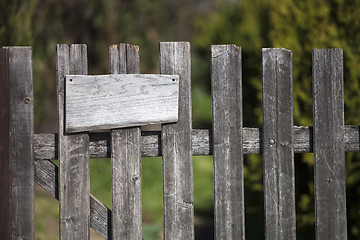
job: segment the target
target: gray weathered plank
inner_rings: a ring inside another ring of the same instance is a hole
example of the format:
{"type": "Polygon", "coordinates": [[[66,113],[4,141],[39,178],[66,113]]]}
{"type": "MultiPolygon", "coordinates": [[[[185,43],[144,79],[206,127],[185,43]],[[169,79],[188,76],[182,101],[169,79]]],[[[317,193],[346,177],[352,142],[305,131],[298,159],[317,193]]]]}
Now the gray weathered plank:
{"type": "Polygon", "coordinates": [[[87,74],[87,58],[86,45],[79,45],[57,45],[57,88],[58,106],[59,128],[59,176],[59,217],[60,239],[89,239],[90,227],[90,179],[89,156],[89,136],[85,134],[64,135],[64,92],[65,76],[71,74],[87,74]]]}
{"type": "Polygon", "coordinates": [[[7,49],[0,48],[0,154],[1,158],[0,165],[0,231],[0,239],[12,239],[12,227],[11,198],[12,192],[11,184],[12,182],[11,157],[10,140],[11,142],[10,133],[10,117],[11,113],[10,102],[10,91],[9,68],[9,55],[7,49]]]}
{"type": "Polygon", "coordinates": [[[112,213],[110,209],[108,208],[93,196],[90,193],[90,224],[92,229],[94,230],[101,236],[105,239],[111,239],[112,226],[111,221],[112,223],[112,213]]]}
{"type": "Polygon", "coordinates": [[[33,145],[34,130],[33,125],[33,89],[32,66],[32,51],[31,47],[7,47],[9,52],[9,67],[10,89],[11,119],[11,144],[12,176],[12,239],[35,239],[34,209],[34,172],[33,168],[34,164],[33,145]]]}
{"type": "MultiPolygon", "coordinates": [[[[57,134],[35,134],[34,139],[34,144],[35,160],[56,159],[58,155],[57,134]]],[[[110,142],[110,137],[108,132],[103,132],[99,133],[90,133],[90,158],[110,158],[111,151],[110,142]]],[[[210,129],[193,129],[192,134],[192,147],[193,155],[213,155],[211,135],[212,134],[210,129]]],[[[313,137],[313,127],[303,126],[294,126],[294,153],[306,153],[313,152],[312,135],[313,137]]],[[[148,157],[161,156],[161,149],[160,132],[142,132],[141,141],[141,153],[143,157],[148,157]]],[[[260,144],[261,128],[243,128],[243,154],[257,154],[262,152],[260,144]]],[[[360,152],[360,126],[355,126],[347,125],[345,128],[345,148],[346,152],[360,152]]]]}
{"type": "MultiPolygon", "coordinates": [[[[192,149],[193,155],[212,155],[213,153],[212,141],[211,136],[212,138],[212,131],[209,129],[193,129],[192,132],[192,149]]],[[[145,142],[149,144],[149,141],[145,142]]]]}
{"type": "Polygon", "coordinates": [[[122,43],[118,44],[110,45],[109,50],[109,67],[110,73],[115,74],[124,74],[128,73],[126,68],[127,66],[126,62],[127,58],[126,53],[127,53],[126,48],[127,48],[126,44],[122,43]]]}
{"type": "Polygon", "coordinates": [[[344,135],[345,141],[345,151],[348,152],[359,152],[360,150],[360,126],[351,126],[347,125],[346,127],[345,125],[345,137],[344,135]]]}
{"type": "Polygon", "coordinates": [[[35,134],[34,137],[34,156],[35,160],[49,160],[58,159],[58,134],[35,134]]]}
{"type": "Polygon", "coordinates": [[[162,125],[162,137],[163,181],[164,234],[164,239],[194,239],[194,217],[193,194],[193,178],[192,155],[192,145],[191,90],[191,68],[190,45],[188,42],[162,42],[160,45],[160,74],[174,74],[179,75],[180,92],[179,93],[179,118],[177,124],[166,124],[162,125]]]}
{"type": "Polygon", "coordinates": [[[315,197],[315,227],[316,239],[347,239],[346,200],[345,165],[344,110],[343,83],[343,54],[342,49],[315,49],[313,52],[313,107],[314,129],[314,181],[315,187],[314,191],[315,197]]]}
{"type": "Polygon", "coordinates": [[[34,176],[36,184],[37,183],[42,187],[52,196],[56,199],[59,200],[59,185],[58,181],[59,181],[58,173],[59,175],[58,168],[54,163],[49,160],[36,160],[35,163],[34,169],[35,173],[34,176]]]}
{"type": "Polygon", "coordinates": [[[284,49],[265,49],[262,49],[262,66],[263,76],[262,81],[263,87],[262,91],[263,107],[263,144],[264,200],[265,224],[265,239],[296,239],[295,195],[294,149],[293,142],[293,120],[292,55],[291,51],[284,49]]]}
{"type": "MultiPolygon", "coordinates": [[[[140,139],[141,131],[139,127],[111,130],[111,152],[112,174],[112,239],[142,239],[142,208],[141,185],[141,162],[140,139]]],[[[138,47],[124,44],[120,44],[111,46],[109,51],[110,57],[110,73],[135,74],[140,72],[139,55],[139,51],[138,47]]],[[[121,112],[122,105],[116,105],[112,112],[119,110],[120,114],[116,117],[120,120],[127,118],[125,112],[121,112]]],[[[153,78],[143,79],[139,81],[150,83],[157,80],[153,78]]],[[[131,100],[131,96],[127,101],[130,99],[129,103],[134,104],[138,99],[131,100]]],[[[135,109],[136,111],[140,108],[136,105],[135,109]]],[[[165,82],[172,82],[171,78],[165,82]]],[[[146,118],[150,117],[143,114],[146,118]]],[[[141,119],[140,115],[136,118],[141,119]]],[[[156,98],[161,96],[152,96],[156,98]]],[[[158,102],[157,104],[162,105],[158,102]]]]}
{"type": "Polygon", "coordinates": [[[115,130],[111,130],[112,146],[112,212],[113,210],[112,219],[113,239],[141,239],[142,235],[141,190],[141,163],[140,140],[140,127],[127,129],[115,130]]]}
{"type": "MultiPolygon", "coordinates": [[[[35,181],[42,187],[52,196],[59,201],[58,180],[58,168],[55,164],[48,160],[40,160],[35,162],[35,181]]],[[[94,196],[90,195],[90,221],[91,227],[105,239],[112,239],[107,236],[111,236],[111,210],[109,209],[95,198],[94,196]]]]}
{"type": "Polygon", "coordinates": [[[241,48],[234,45],[213,45],[211,48],[211,70],[213,126],[214,182],[215,193],[214,194],[215,209],[214,213],[215,221],[215,239],[245,239],[244,185],[243,172],[243,155],[242,142],[243,138],[242,103],[242,79],[241,56],[241,48]]]}
{"type": "Polygon", "coordinates": [[[80,76],[70,75],[66,76],[65,131],[68,133],[106,129],[110,129],[172,122],[176,122],[178,118],[178,91],[179,85],[178,76],[174,75],[136,74],[114,74],[110,75],[80,76]]]}

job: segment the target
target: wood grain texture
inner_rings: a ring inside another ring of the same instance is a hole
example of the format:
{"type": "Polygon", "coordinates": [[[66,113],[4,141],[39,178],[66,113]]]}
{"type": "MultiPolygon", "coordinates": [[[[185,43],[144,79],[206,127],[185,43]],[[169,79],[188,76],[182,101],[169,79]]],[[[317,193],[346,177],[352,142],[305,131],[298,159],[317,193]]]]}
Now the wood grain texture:
{"type": "MultiPolygon", "coordinates": [[[[58,167],[52,162],[48,160],[40,160],[35,162],[35,181],[42,187],[52,196],[59,201],[58,180],[58,167]]],[[[91,227],[105,239],[111,239],[111,210],[109,209],[95,198],[94,196],[90,195],[90,221],[91,227]]]]}
{"type": "Polygon", "coordinates": [[[35,160],[51,160],[58,159],[58,134],[35,134],[34,137],[34,156],[35,160]]]}
{"type": "Polygon", "coordinates": [[[87,58],[86,45],[57,45],[57,86],[58,108],[59,130],[59,164],[60,168],[59,173],[59,188],[60,192],[59,199],[59,217],[60,239],[89,239],[90,235],[90,182],[89,153],[89,136],[85,134],[64,135],[64,100],[65,76],[71,74],[87,74],[87,58]]]}
{"type": "Polygon", "coordinates": [[[33,139],[34,131],[33,122],[34,118],[33,113],[33,89],[32,66],[32,51],[31,47],[7,47],[9,54],[10,101],[11,107],[11,148],[12,170],[12,239],[35,239],[34,204],[34,170],[33,139]]]}
{"type": "Polygon", "coordinates": [[[36,160],[35,163],[34,169],[35,175],[34,173],[35,182],[39,184],[42,187],[52,196],[56,199],[59,200],[59,175],[58,168],[54,163],[49,160],[36,160]]]}
{"type": "Polygon", "coordinates": [[[11,153],[10,144],[11,140],[10,135],[10,117],[11,113],[10,102],[10,91],[9,68],[9,55],[7,49],[0,48],[0,154],[1,158],[0,163],[0,229],[0,239],[11,239],[12,235],[12,221],[11,202],[12,190],[11,186],[12,180],[12,172],[11,168],[12,164],[11,159],[11,153]]]}
{"type": "Polygon", "coordinates": [[[354,126],[348,125],[346,126],[345,127],[345,134],[344,139],[345,137],[345,151],[348,152],[359,152],[360,150],[360,126],[354,126]]]}
{"type": "Polygon", "coordinates": [[[162,125],[162,137],[163,183],[164,232],[164,239],[194,239],[194,216],[193,193],[193,178],[192,155],[192,140],[191,95],[191,68],[190,45],[188,42],[162,42],[160,45],[160,74],[171,74],[179,75],[180,92],[179,93],[179,118],[177,124],[166,124],[162,125]]]}
{"type": "Polygon", "coordinates": [[[95,196],[90,195],[90,220],[91,228],[94,230],[101,236],[105,239],[113,239],[111,238],[112,228],[112,214],[111,210],[94,197],[95,196]]]}
{"type": "Polygon", "coordinates": [[[213,126],[214,182],[215,194],[214,192],[215,212],[215,239],[245,239],[244,189],[243,168],[243,156],[242,141],[243,137],[242,104],[242,79],[241,56],[241,48],[234,45],[213,45],[211,48],[211,70],[213,126]]]}
{"type": "Polygon", "coordinates": [[[313,105],[314,127],[314,179],[315,187],[314,191],[315,197],[315,227],[316,239],[347,239],[346,200],[345,165],[344,97],[343,96],[343,53],[341,49],[315,49],[313,52],[313,105]]]}
{"type": "Polygon", "coordinates": [[[174,75],[134,74],[113,74],[111,75],[80,76],[70,75],[66,76],[66,99],[65,108],[66,122],[65,131],[69,133],[107,129],[111,129],[172,122],[176,122],[178,118],[178,95],[179,83],[178,76],[174,75]]]}
{"type": "MultiPolygon", "coordinates": [[[[35,134],[34,139],[34,148],[35,160],[57,159],[58,151],[57,134],[35,134]]],[[[194,156],[201,155],[213,155],[212,142],[212,129],[193,129],[192,134],[192,151],[194,156]]],[[[98,133],[90,133],[90,158],[110,158],[111,153],[110,138],[110,132],[102,132],[98,133]]],[[[305,126],[294,126],[294,153],[309,153],[313,152],[313,127],[305,126]]],[[[148,132],[146,131],[141,133],[141,153],[142,157],[150,157],[161,156],[161,132],[148,132]]],[[[243,128],[243,154],[258,154],[262,152],[262,144],[260,141],[262,134],[262,128],[243,128]]],[[[345,148],[346,152],[360,152],[360,126],[347,125],[345,128],[345,148]]]]}
{"type": "MultiPolygon", "coordinates": [[[[141,185],[141,160],[140,141],[141,131],[139,127],[111,130],[110,134],[111,140],[112,185],[112,239],[142,239],[142,208],[141,185]]],[[[127,44],[120,44],[118,45],[112,45],[109,50],[110,59],[110,73],[131,74],[137,74],[140,72],[139,53],[138,47],[127,44]]],[[[139,83],[144,82],[150,83],[157,80],[154,78],[142,78],[139,83]]],[[[126,118],[126,113],[122,112],[117,118],[120,120],[126,118]]],[[[128,100],[130,104],[134,104],[138,98],[130,101],[128,100]]],[[[165,80],[166,84],[173,81],[171,78],[165,80]]],[[[122,106],[119,105],[115,108],[121,110],[122,106]]],[[[141,118],[139,115],[137,118],[141,118]]]]}
{"type": "Polygon", "coordinates": [[[296,239],[295,193],[294,149],[293,142],[293,118],[292,55],[291,51],[284,49],[262,49],[263,93],[262,97],[263,101],[263,143],[264,199],[265,225],[265,239],[296,239]]]}
{"type": "Polygon", "coordinates": [[[112,130],[111,134],[112,142],[112,206],[113,211],[112,216],[113,239],[142,239],[142,216],[141,179],[141,167],[140,138],[140,128],[132,129],[112,130]]]}

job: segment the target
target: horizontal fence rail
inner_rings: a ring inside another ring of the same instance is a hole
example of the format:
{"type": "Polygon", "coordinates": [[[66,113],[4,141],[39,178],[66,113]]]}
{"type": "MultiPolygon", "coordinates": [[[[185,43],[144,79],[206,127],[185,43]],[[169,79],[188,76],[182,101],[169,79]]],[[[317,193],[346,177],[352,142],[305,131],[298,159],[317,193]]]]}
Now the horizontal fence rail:
{"type": "MultiPolygon", "coordinates": [[[[34,148],[35,160],[50,160],[58,158],[58,151],[57,134],[34,134],[34,148]]],[[[192,150],[194,156],[213,155],[212,140],[212,133],[211,129],[192,129],[192,150]]],[[[103,132],[101,133],[90,133],[90,158],[110,158],[111,154],[110,137],[110,132],[103,132]]],[[[294,126],[294,153],[313,153],[313,127],[309,126],[294,126]]],[[[141,153],[142,157],[154,157],[161,156],[161,132],[155,131],[142,131],[141,136],[141,153]]],[[[262,154],[262,128],[245,128],[243,130],[243,148],[244,154],[262,154]]],[[[352,125],[345,125],[345,152],[360,152],[360,126],[352,125]]]]}
{"type": "MultiPolygon", "coordinates": [[[[66,134],[64,128],[64,78],[70,74],[87,74],[87,45],[57,45],[57,76],[59,127],[59,134],[33,134],[33,122],[31,48],[0,48],[0,73],[2,77],[1,128],[1,152],[5,159],[2,163],[0,189],[4,192],[0,206],[0,223],[4,225],[1,237],[8,239],[12,236],[34,239],[34,199],[33,186],[34,180],[60,202],[59,217],[60,239],[89,239],[89,227],[93,229],[106,239],[142,239],[141,157],[163,157],[164,239],[195,239],[194,222],[192,156],[214,155],[214,195],[215,239],[245,239],[245,221],[243,159],[244,154],[263,154],[264,212],[265,239],[296,239],[295,182],[294,153],[314,153],[315,231],[316,239],[347,239],[345,168],[345,152],[360,152],[360,126],[344,125],[343,58],[342,49],[316,49],[313,53],[313,106],[314,126],[293,126],[292,51],[284,49],[262,49],[263,91],[263,128],[243,128],[241,48],[234,45],[215,45],[211,47],[211,74],[213,117],[212,129],[192,129],[191,102],[191,73],[190,44],[185,42],[160,43],[160,73],[179,75],[179,122],[162,125],[161,131],[142,131],[140,127],[135,127],[99,132],[85,132],[74,134],[66,134]],[[112,168],[112,211],[90,194],[89,158],[111,158],[112,168]],[[50,160],[59,159],[59,167],[50,160]]],[[[119,44],[111,46],[109,51],[110,73],[140,73],[138,46],[119,44]]]]}

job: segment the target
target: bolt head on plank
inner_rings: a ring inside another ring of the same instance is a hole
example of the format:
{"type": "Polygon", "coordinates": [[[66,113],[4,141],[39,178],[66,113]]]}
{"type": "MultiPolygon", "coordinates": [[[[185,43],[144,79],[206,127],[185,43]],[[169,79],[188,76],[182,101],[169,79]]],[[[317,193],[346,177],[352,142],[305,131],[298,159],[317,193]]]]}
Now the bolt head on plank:
{"type": "Polygon", "coordinates": [[[177,122],[178,118],[179,75],[134,74],[113,74],[111,75],[67,75],[65,79],[65,133],[72,133],[99,130],[104,130],[137,126],[177,122]]]}

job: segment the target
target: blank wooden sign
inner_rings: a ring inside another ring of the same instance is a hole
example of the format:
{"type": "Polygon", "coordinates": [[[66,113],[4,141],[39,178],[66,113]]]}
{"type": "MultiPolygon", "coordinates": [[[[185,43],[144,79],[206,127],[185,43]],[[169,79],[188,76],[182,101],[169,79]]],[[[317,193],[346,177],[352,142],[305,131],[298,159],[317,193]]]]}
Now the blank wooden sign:
{"type": "Polygon", "coordinates": [[[84,75],[67,75],[65,79],[65,129],[66,133],[70,133],[106,129],[111,129],[127,127],[173,122],[178,121],[178,107],[179,75],[134,74],[115,74],[111,75],[98,75],[94,76],[84,75]]]}

